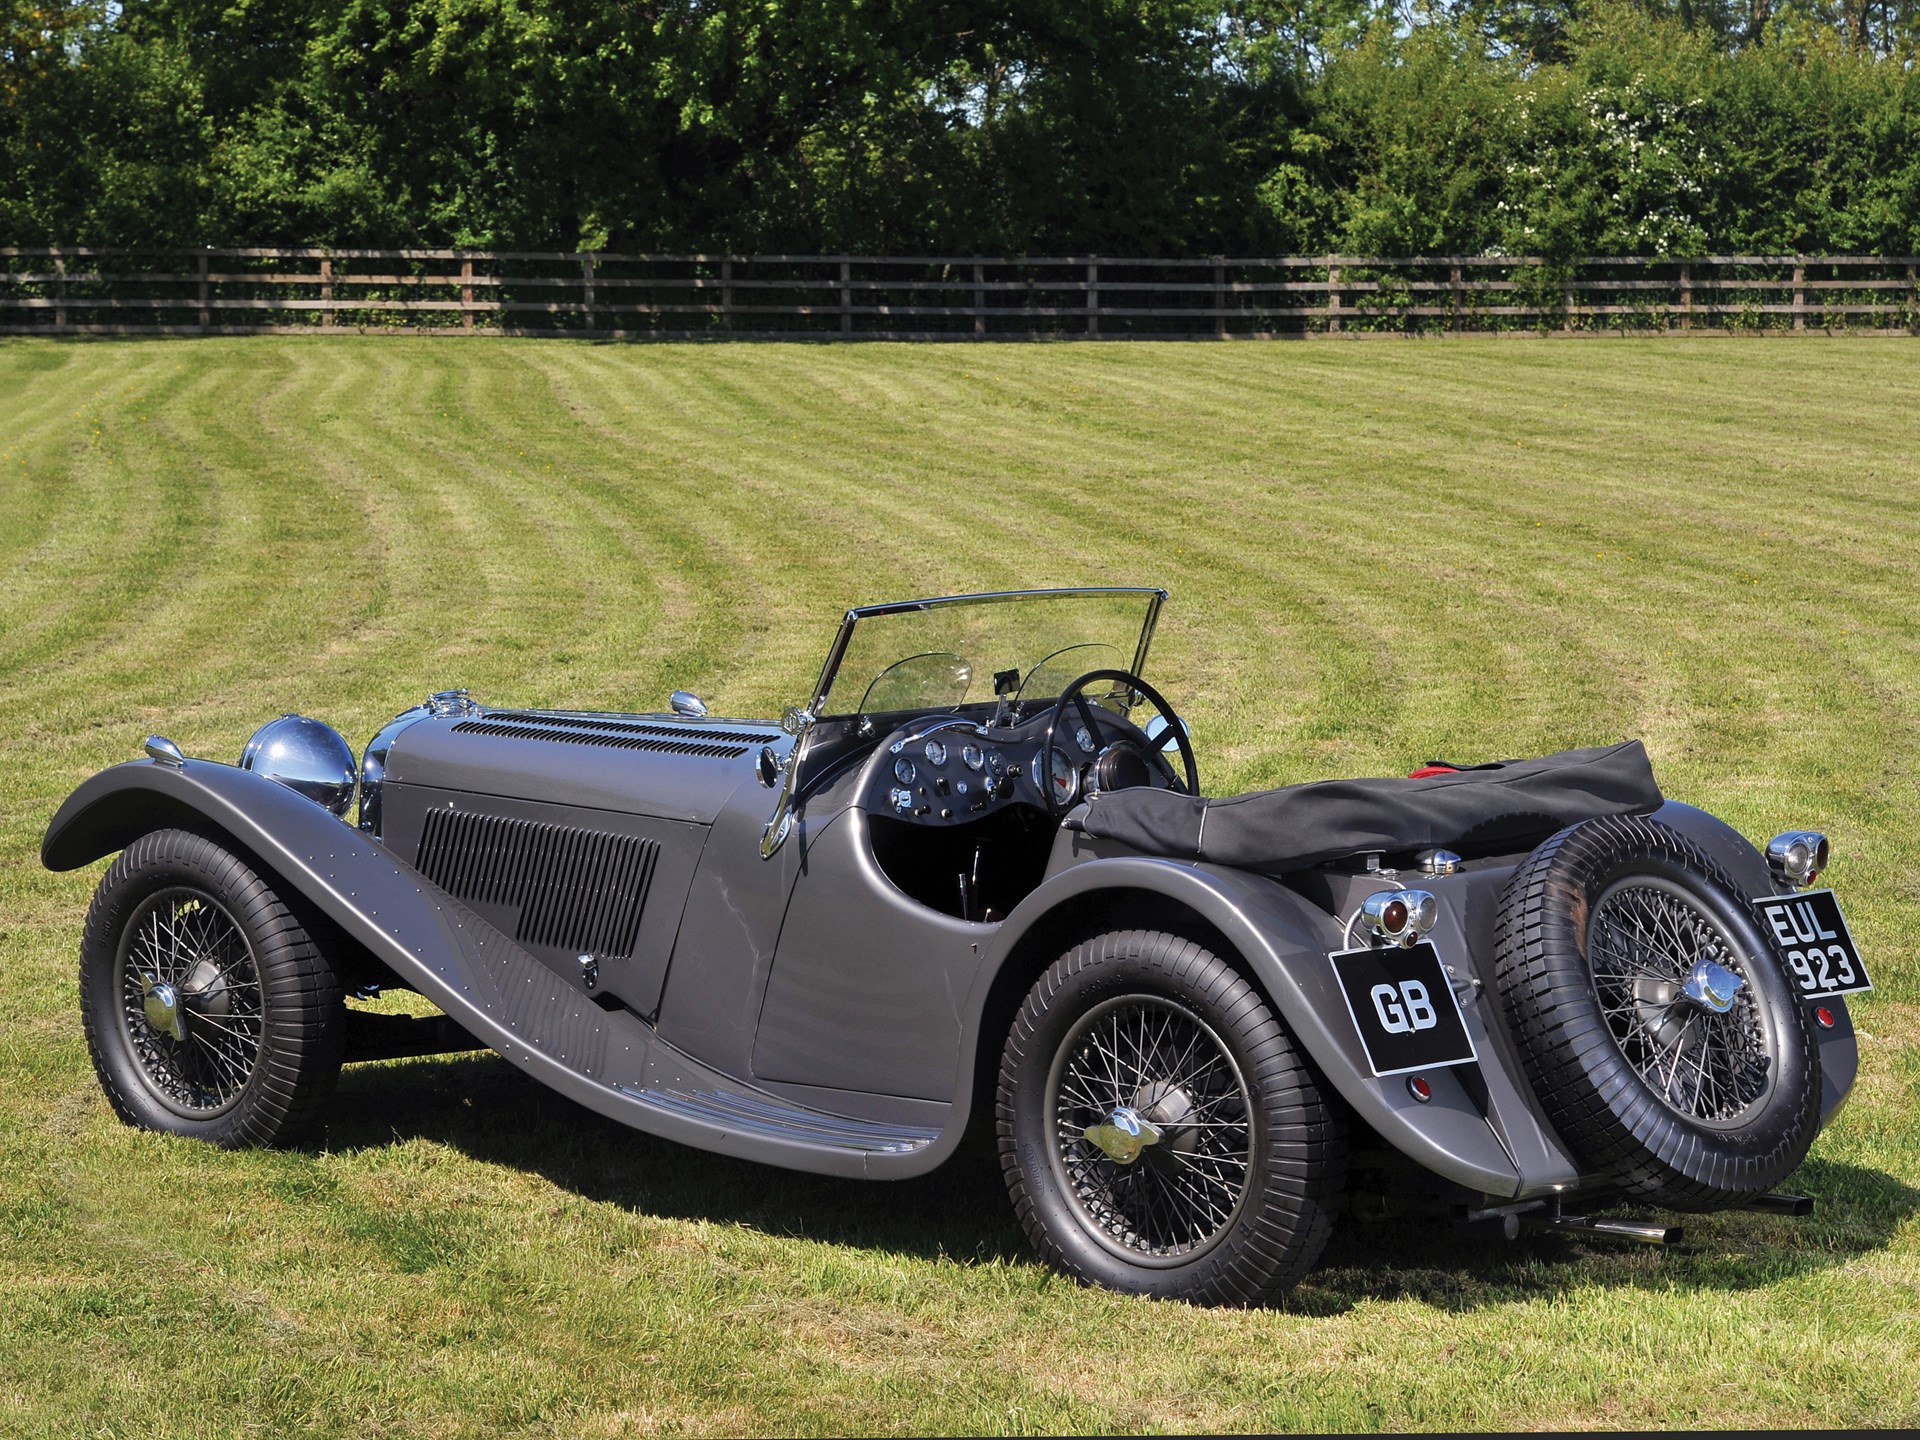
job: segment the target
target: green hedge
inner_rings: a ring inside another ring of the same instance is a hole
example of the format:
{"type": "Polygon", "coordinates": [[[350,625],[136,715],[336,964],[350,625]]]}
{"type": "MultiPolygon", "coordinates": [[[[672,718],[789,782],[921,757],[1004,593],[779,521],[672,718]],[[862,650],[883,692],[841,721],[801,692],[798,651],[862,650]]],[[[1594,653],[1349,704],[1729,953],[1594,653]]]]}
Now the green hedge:
{"type": "Polygon", "coordinates": [[[1661,253],[1920,252],[1920,76],[1913,67],[1912,0],[1769,11],[1762,0],[1723,13],[1692,3],[1670,16],[1630,7],[1371,8],[1361,0],[1199,5],[1162,0],[915,4],[892,0],[203,0],[0,0],[0,243],[162,245],[271,243],[901,253],[1661,253]]]}

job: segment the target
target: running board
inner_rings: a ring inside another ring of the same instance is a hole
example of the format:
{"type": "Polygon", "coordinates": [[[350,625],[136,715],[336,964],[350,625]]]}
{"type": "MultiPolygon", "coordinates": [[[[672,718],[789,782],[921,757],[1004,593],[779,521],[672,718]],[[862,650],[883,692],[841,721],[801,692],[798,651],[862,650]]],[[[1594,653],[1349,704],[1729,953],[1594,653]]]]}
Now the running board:
{"type": "Polygon", "coordinates": [[[889,1125],[836,1116],[787,1103],[769,1096],[716,1090],[641,1089],[621,1085],[614,1088],[653,1109],[732,1133],[813,1146],[823,1146],[858,1154],[908,1154],[924,1149],[939,1137],[939,1131],[915,1126],[889,1125]]]}

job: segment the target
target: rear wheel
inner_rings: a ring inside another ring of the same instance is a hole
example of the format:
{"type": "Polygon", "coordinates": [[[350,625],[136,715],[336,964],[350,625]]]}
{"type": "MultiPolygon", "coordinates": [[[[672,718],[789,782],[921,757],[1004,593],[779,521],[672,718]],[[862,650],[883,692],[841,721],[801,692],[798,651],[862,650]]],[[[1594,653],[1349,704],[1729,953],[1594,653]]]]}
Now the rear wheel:
{"type": "Polygon", "coordinates": [[[1163,933],[1131,931],[1106,934],[1070,950],[1034,985],[1014,1024],[1003,1055],[997,1111],[1002,1167],[1016,1211],[1037,1250],[1076,1279],[1114,1289],[1207,1303],[1252,1304],[1280,1298],[1308,1271],[1324,1247],[1344,1183],[1345,1135],[1340,1117],[1258,993],[1226,962],[1199,944],[1163,933]]]}
{"type": "Polygon", "coordinates": [[[97,1075],[116,1112],[129,1123],[233,1147],[269,1144],[294,1131],[332,1087],[340,1065],[345,1002],[337,975],[293,913],[243,860],[207,838],[175,829],[142,836],[115,861],[96,892],[86,923],[80,965],[81,1013],[97,1075]]]}

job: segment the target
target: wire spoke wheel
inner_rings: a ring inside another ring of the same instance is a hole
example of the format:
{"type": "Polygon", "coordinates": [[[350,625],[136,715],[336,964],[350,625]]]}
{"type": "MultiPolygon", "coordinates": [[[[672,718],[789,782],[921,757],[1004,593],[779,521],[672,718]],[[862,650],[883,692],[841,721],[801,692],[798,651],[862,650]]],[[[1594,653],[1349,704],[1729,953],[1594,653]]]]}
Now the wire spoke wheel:
{"type": "Polygon", "coordinates": [[[995,1102],[1001,1164],[1015,1212],[1039,1254],[1076,1279],[1126,1292],[1206,1304],[1266,1304],[1286,1294],[1318,1260],[1345,1196],[1346,1121],[1255,986],[1227,960],[1197,940],[1153,929],[1125,929],[1087,936],[1034,980],[1008,1031],[995,1102]]]}
{"type": "Polygon", "coordinates": [[[1600,1010],[1620,1050],[1639,1077],[1672,1110],[1691,1121],[1714,1128],[1736,1126],[1768,1097],[1775,1068],[1774,1046],[1757,999],[1748,957],[1682,887],[1657,876],[1633,876],[1615,883],[1600,896],[1589,923],[1587,953],[1600,1010]]]}
{"type": "Polygon", "coordinates": [[[1048,1147],[1055,1174],[1077,1217],[1098,1242],[1132,1263],[1146,1266],[1185,1263],[1215,1245],[1231,1228],[1245,1200],[1254,1145],[1253,1109],[1245,1080],[1221,1037],[1188,1007],[1162,997],[1131,994],[1090,1008],[1069,1030],[1055,1056],[1047,1085],[1048,1147]]]}
{"type": "Polygon", "coordinates": [[[260,972],[246,935],[232,913],[208,892],[193,887],[173,886],[152,893],[137,906],[124,928],[118,950],[115,983],[122,1032],[143,1082],[166,1108],[186,1118],[205,1119],[225,1113],[239,1101],[258,1069],[265,1029],[265,1008],[260,972]]]}

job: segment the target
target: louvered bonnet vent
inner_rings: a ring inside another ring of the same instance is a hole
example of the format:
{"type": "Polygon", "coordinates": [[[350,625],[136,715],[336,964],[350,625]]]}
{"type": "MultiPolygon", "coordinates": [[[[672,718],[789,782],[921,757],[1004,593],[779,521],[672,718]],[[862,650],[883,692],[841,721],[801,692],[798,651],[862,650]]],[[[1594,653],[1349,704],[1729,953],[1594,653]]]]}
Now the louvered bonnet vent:
{"type": "Polygon", "coordinates": [[[483,718],[464,719],[452,727],[454,733],[529,740],[716,759],[738,759],[759,746],[780,738],[778,732],[652,722],[645,720],[609,719],[511,711],[489,711],[483,718]]]}
{"type": "Polygon", "coordinates": [[[437,810],[427,814],[416,863],[419,870],[443,889],[490,915],[499,915],[521,944],[613,958],[631,957],[660,848],[655,840],[490,815],[437,810]]]}

